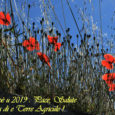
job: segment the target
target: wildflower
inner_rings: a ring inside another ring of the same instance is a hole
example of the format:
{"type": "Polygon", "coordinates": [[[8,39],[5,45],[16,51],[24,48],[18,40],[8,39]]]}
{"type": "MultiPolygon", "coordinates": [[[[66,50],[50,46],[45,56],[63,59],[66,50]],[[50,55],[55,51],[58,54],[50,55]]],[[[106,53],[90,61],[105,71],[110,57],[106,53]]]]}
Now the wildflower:
{"type": "Polygon", "coordinates": [[[102,60],[102,62],[101,62],[103,66],[107,68],[108,69],[113,69],[113,67],[112,63],[107,62],[106,60],[102,60]]]}
{"type": "Polygon", "coordinates": [[[49,35],[47,37],[50,44],[54,44],[57,43],[58,36],[54,37],[53,37],[49,35]]]}
{"type": "Polygon", "coordinates": [[[61,43],[57,43],[56,42],[54,51],[57,52],[59,49],[60,51],[61,43]]]}
{"type": "Polygon", "coordinates": [[[26,47],[27,50],[32,51],[36,49],[36,50],[40,50],[39,44],[38,41],[35,40],[35,38],[31,37],[30,36],[29,40],[25,40],[22,44],[25,48],[26,47]]]}
{"type": "Polygon", "coordinates": [[[50,44],[53,44],[55,48],[54,49],[54,50],[56,53],[59,49],[60,51],[61,43],[57,43],[58,37],[59,36],[53,37],[49,35],[47,37],[50,44]]]}
{"type": "Polygon", "coordinates": [[[41,52],[37,52],[38,57],[39,55],[40,60],[44,62],[51,68],[50,61],[49,57],[41,52]]]}
{"type": "Polygon", "coordinates": [[[8,12],[6,15],[2,12],[0,12],[0,24],[2,25],[6,25],[7,26],[11,24],[11,18],[8,12]]]}
{"type": "Polygon", "coordinates": [[[113,84],[113,82],[115,78],[115,73],[107,73],[102,76],[103,81],[104,79],[107,84],[109,88],[109,91],[115,91],[115,84],[113,84]]]}
{"type": "Polygon", "coordinates": [[[112,63],[114,63],[114,57],[113,56],[109,54],[105,54],[104,56],[105,60],[101,60],[103,61],[101,62],[103,66],[107,68],[108,69],[113,69],[113,67],[112,63]]]}
{"type": "Polygon", "coordinates": [[[104,79],[105,81],[108,85],[113,83],[113,82],[115,78],[115,73],[107,73],[102,76],[103,81],[104,79]]]}
{"type": "Polygon", "coordinates": [[[115,91],[115,84],[110,84],[109,87],[109,91],[115,91]]]}
{"type": "Polygon", "coordinates": [[[104,57],[105,59],[111,63],[114,63],[114,57],[113,56],[109,54],[105,54],[104,57]]]}

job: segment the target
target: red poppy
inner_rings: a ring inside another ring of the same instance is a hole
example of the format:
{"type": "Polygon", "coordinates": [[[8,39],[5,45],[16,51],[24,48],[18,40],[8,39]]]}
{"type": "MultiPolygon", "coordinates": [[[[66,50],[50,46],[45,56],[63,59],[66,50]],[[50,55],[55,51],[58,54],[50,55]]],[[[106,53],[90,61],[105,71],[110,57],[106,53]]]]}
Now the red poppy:
{"type": "Polygon", "coordinates": [[[105,54],[104,57],[106,60],[107,61],[111,63],[115,62],[114,61],[114,57],[113,56],[109,54],[105,54]]]}
{"type": "Polygon", "coordinates": [[[60,51],[61,43],[57,43],[56,42],[54,51],[57,52],[59,49],[60,51]]]}
{"type": "Polygon", "coordinates": [[[113,82],[115,78],[115,73],[107,73],[102,76],[103,81],[104,79],[105,81],[109,87],[109,91],[115,91],[115,84],[113,84],[113,82]]]}
{"type": "Polygon", "coordinates": [[[113,82],[115,78],[115,73],[107,73],[103,75],[102,77],[103,81],[104,79],[105,81],[109,86],[109,84],[113,84],[113,82]]]}
{"type": "Polygon", "coordinates": [[[30,42],[29,44],[29,40],[26,40],[21,44],[25,47],[29,46],[30,42]]]}
{"type": "Polygon", "coordinates": [[[38,57],[39,55],[40,60],[44,62],[51,68],[50,61],[49,57],[41,52],[37,52],[38,57]]]}
{"type": "Polygon", "coordinates": [[[58,37],[59,36],[53,37],[49,35],[47,37],[50,44],[54,44],[57,43],[58,37]]]}
{"type": "Polygon", "coordinates": [[[115,91],[115,84],[110,84],[109,87],[109,91],[115,91]]]}
{"type": "Polygon", "coordinates": [[[109,54],[105,54],[104,56],[105,60],[101,60],[103,61],[101,62],[103,66],[107,68],[108,69],[113,69],[113,67],[112,63],[114,63],[114,57],[113,56],[109,54]]]}
{"type": "Polygon", "coordinates": [[[8,12],[6,15],[2,12],[0,12],[0,24],[2,25],[6,25],[7,26],[11,24],[11,18],[8,12]]]}
{"type": "Polygon", "coordinates": [[[101,62],[103,66],[107,68],[108,69],[113,69],[113,67],[112,63],[105,61],[107,60],[102,60],[102,62],[101,62]]]}
{"type": "Polygon", "coordinates": [[[35,38],[31,37],[30,36],[29,40],[25,40],[22,44],[25,48],[26,47],[27,50],[32,51],[35,49],[37,50],[41,50],[40,49],[38,41],[35,40],[35,38]]]}

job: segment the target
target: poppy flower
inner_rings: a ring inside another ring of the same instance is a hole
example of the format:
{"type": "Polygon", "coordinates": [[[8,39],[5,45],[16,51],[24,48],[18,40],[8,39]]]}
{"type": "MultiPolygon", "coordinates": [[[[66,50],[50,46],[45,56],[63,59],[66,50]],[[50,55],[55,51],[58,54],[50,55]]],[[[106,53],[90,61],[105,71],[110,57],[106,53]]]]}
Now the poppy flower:
{"type": "Polygon", "coordinates": [[[6,15],[2,12],[0,12],[0,24],[2,25],[6,25],[7,26],[11,24],[11,18],[8,12],[6,15]]]}
{"type": "Polygon", "coordinates": [[[106,60],[107,61],[111,63],[115,62],[114,61],[114,57],[113,56],[109,54],[105,54],[104,57],[106,60]]]}
{"type": "Polygon", "coordinates": [[[57,43],[58,37],[59,36],[53,37],[49,35],[47,37],[50,44],[54,44],[57,43]]]}
{"type": "Polygon", "coordinates": [[[61,43],[56,43],[55,46],[54,50],[56,53],[59,49],[60,51],[61,43]]]}
{"type": "Polygon", "coordinates": [[[21,44],[25,47],[29,46],[30,42],[29,44],[29,40],[26,40],[21,44]]]}
{"type": "Polygon", "coordinates": [[[49,57],[41,52],[37,52],[38,57],[39,55],[40,60],[44,62],[51,68],[50,61],[49,57]]]}
{"type": "Polygon", "coordinates": [[[107,68],[108,69],[113,69],[113,67],[112,63],[105,61],[107,60],[102,60],[102,62],[101,62],[103,66],[107,68]]]}
{"type": "Polygon", "coordinates": [[[110,84],[109,87],[109,91],[115,91],[115,84],[110,84]]]}
{"type": "Polygon", "coordinates": [[[107,73],[103,75],[102,77],[103,81],[104,79],[105,81],[109,86],[109,84],[113,84],[113,82],[115,78],[115,73],[107,73]]]}
{"type": "Polygon", "coordinates": [[[113,69],[113,67],[112,63],[114,63],[114,57],[113,56],[109,54],[105,54],[104,56],[105,60],[102,60],[101,64],[108,69],[113,69]]]}
{"type": "Polygon", "coordinates": [[[35,40],[35,38],[31,37],[30,36],[29,40],[25,40],[22,44],[25,48],[26,47],[27,50],[32,51],[35,49],[37,50],[41,50],[40,49],[38,41],[35,40]]]}

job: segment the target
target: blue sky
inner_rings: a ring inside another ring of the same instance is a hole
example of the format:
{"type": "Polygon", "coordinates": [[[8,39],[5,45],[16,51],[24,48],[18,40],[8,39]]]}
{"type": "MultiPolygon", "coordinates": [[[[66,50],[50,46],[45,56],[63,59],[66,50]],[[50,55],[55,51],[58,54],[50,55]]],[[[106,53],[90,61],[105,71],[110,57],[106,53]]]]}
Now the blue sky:
{"type": "MultiPolygon", "coordinates": [[[[90,0],[73,0],[69,0],[70,5],[72,9],[77,22],[80,29],[82,29],[82,25],[83,23],[81,17],[82,16],[85,20],[85,24],[87,32],[89,30],[88,34],[89,33],[92,33],[92,25],[96,26],[97,28],[95,31],[98,40],[100,43],[99,33],[100,29],[100,25],[99,8],[99,0],[91,0],[91,3],[89,2],[90,0]],[[84,1],[86,1],[86,5],[84,5],[84,1]],[[84,9],[87,8],[86,12],[84,9]],[[84,10],[84,14],[81,13],[83,13],[83,9],[84,10]],[[94,20],[91,20],[92,19],[94,20]]],[[[111,35],[115,33],[113,29],[110,28],[114,28],[115,23],[115,19],[114,14],[115,16],[114,10],[115,12],[115,6],[114,8],[115,1],[113,0],[102,0],[101,4],[101,8],[102,26],[102,31],[104,42],[104,48],[109,48],[108,42],[109,44],[110,40],[112,42],[114,42],[113,47],[111,52],[109,51],[111,53],[115,53],[115,37],[112,38],[111,35]],[[113,22],[112,20],[113,17],[113,22]]],[[[78,34],[77,27],[76,29],[75,23],[71,14],[68,6],[66,0],[64,0],[62,1],[63,5],[63,9],[62,8],[61,0],[51,0],[51,2],[54,7],[55,12],[58,18],[64,29],[65,29],[64,21],[64,17],[65,15],[65,18],[66,28],[70,27],[70,33],[73,37],[72,38],[72,42],[76,43],[76,34],[78,34]],[[64,8],[64,16],[63,14],[63,10],[64,8]]],[[[31,18],[32,17],[37,18],[42,16],[42,14],[40,9],[37,4],[36,7],[32,7],[30,11],[31,18]]],[[[58,22],[56,20],[53,12],[51,8],[50,7],[49,15],[50,13],[51,20],[55,23],[55,27],[63,34],[63,33],[58,22]]],[[[41,2],[37,3],[40,4],[41,2]]],[[[90,42],[92,43],[91,40],[90,42]]],[[[42,5],[41,7],[43,7],[42,5]]],[[[31,3],[31,0],[30,1],[31,3]]]]}

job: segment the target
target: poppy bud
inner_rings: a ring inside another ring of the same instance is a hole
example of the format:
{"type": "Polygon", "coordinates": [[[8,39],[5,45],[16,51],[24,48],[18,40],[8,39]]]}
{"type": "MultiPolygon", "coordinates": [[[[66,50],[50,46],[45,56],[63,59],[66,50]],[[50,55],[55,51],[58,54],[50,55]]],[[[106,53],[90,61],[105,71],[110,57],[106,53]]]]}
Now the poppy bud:
{"type": "Polygon", "coordinates": [[[71,34],[70,36],[70,40],[72,38],[71,34]]]}
{"type": "Polygon", "coordinates": [[[30,8],[30,4],[29,3],[28,8],[30,8]]]}
{"type": "Polygon", "coordinates": [[[40,20],[40,24],[42,25],[42,20],[40,20]]]}
{"type": "Polygon", "coordinates": [[[52,27],[54,25],[53,21],[52,23],[52,27]]]}
{"type": "Polygon", "coordinates": [[[11,36],[11,32],[9,32],[10,37],[11,36]]]}
{"type": "Polygon", "coordinates": [[[26,40],[27,38],[27,36],[23,36],[25,37],[26,40]]]}
{"type": "Polygon", "coordinates": [[[99,43],[97,43],[97,47],[99,47],[99,43]]]}
{"type": "Polygon", "coordinates": [[[95,37],[93,37],[93,38],[95,42],[95,37]]]}
{"type": "Polygon", "coordinates": [[[74,51],[76,51],[76,48],[74,48],[74,51]]]}
{"type": "Polygon", "coordinates": [[[83,43],[83,40],[81,40],[81,43],[83,43]]]}
{"type": "Polygon", "coordinates": [[[22,21],[23,26],[24,25],[24,21],[22,21]]]}
{"type": "Polygon", "coordinates": [[[34,32],[36,36],[36,31],[34,31],[34,32]]]}
{"type": "Polygon", "coordinates": [[[13,16],[13,13],[11,13],[11,16],[13,16]]]}
{"type": "Polygon", "coordinates": [[[101,49],[101,53],[102,52],[105,50],[101,49]]]}
{"type": "Polygon", "coordinates": [[[56,30],[56,34],[58,35],[58,30],[56,30]]]}
{"type": "Polygon", "coordinates": [[[87,38],[90,38],[91,37],[90,33],[88,36],[87,34],[87,38]]]}
{"type": "Polygon", "coordinates": [[[63,37],[63,42],[65,39],[65,37],[63,37]]]}
{"type": "MultiPolygon", "coordinates": [[[[110,73],[110,70],[107,70],[107,73],[110,73]]],[[[109,76],[108,75],[108,77],[109,77],[109,76]]]]}
{"type": "Polygon", "coordinates": [[[44,18],[42,18],[42,22],[44,22],[44,18]]]}
{"type": "Polygon", "coordinates": [[[61,36],[61,33],[58,33],[59,37],[61,36]]]}
{"type": "Polygon", "coordinates": [[[61,45],[64,45],[64,43],[63,41],[61,45]]]}
{"type": "Polygon", "coordinates": [[[43,29],[41,29],[41,33],[43,33],[43,29]]]}
{"type": "Polygon", "coordinates": [[[37,31],[38,35],[39,33],[39,28],[37,31]]]}
{"type": "Polygon", "coordinates": [[[35,24],[35,22],[33,22],[33,27],[35,24]]]}
{"type": "Polygon", "coordinates": [[[74,46],[73,42],[72,44],[72,48],[74,46]]]}
{"type": "Polygon", "coordinates": [[[67,28],[66,31],[66,33],[70,31],[70,28],[67,28]]]}
{"type": "Polygon", "coordinates": [[[45,37],[47,37],[47,33],[45,31],[45,37]]]}
{"type": "Polygon", "coordinates": [[[86,37],[86,33],[84,33],[84,37],[86,37]]]}
{"type": "Polygon", "coordinates": [[[78,38],[79,36],[77,33],[76,37],[78,38]]]}

